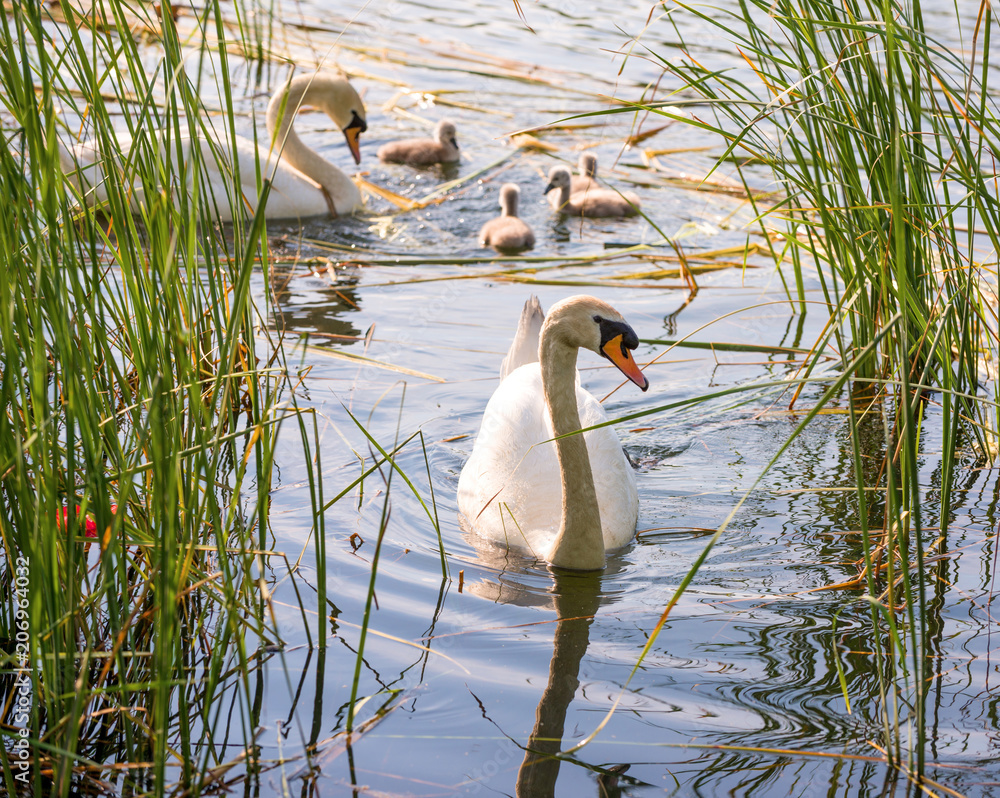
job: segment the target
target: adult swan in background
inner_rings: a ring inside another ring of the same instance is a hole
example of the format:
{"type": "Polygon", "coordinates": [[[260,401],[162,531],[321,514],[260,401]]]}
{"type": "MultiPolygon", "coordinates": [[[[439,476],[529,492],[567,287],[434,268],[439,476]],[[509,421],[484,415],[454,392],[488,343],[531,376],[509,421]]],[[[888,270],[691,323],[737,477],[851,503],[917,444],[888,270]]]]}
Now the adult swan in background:
{"type": "Polygon", "coordinates": [[[592,571],[605,567],[606,551],[623,546],[634,537],[638,513],[636,480],[616,434],[609,426],[574,435],[567,434],[608,420],[603,408],[593,396],[580,387],[576,366],[578,349],[586,348],[607,358],[645,392],[649,384],[630,354],[639,344],[636,334],[613,307],[591,296],[574,296],[555,304],[546,318],[535,296],[525,304],[514,341],[501,369],[501,382],[487,406],[473,452],[460,475],[458,494],[459,509],[475,532],[501,546],[524,549],[558,567],[592,571]]]}
{"type": "MultiPolygon", "coordinates": [[[[273,146],[259,145],[246,138],[236,136],[235,147],[239,171],[238,187],[241,194],[232,204],[253,214],[258,205],[257,164],[259,159],[261,178],[273,181],[264,214],[269,219],[297,218],[323,214],[340,215],[350,213],[363,206],[360,191],[347,175],[301,141],[291,124],[300,107],[310,106],[326,112],[343,133],[356,163],[360,163],[359,135],[367,130],[364,103],[346,78],[330,74],[312,73],[295,76],[277,89],[267,107],[266,122],[273,146]]],[[[198,140],[204,166],[206,201],[214,203],[219,221],[233,221],[232,209],[228,198],[234,186],[234,161],[229,139],[210,142],[201,135],[198,140]]],[[[90,203],[104,202],[108,196],[101,154],[94,144],[78,144],[72,152],[62,151],[64,171],[78,184],[81,177],[90,203]]],[[[142,185],[136,180],[132,192],[132,209],[137,212],[144,200],[142,185]]],[[[132,158],[132,141],[127,137],[118,137],[123,158],[132,158]]],[[[185,163],[191,144],[190,133],[184,132],[181,146],[185,163]]],[[[169,158],[175,159],[175,145],[169,148],[169,158]]]]}

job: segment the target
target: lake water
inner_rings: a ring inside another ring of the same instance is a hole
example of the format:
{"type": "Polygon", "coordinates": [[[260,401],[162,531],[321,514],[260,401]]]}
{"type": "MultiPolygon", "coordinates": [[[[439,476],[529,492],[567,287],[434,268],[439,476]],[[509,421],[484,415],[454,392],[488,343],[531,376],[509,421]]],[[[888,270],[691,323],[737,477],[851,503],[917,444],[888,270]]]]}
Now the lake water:
{"type": "MultiPolygon", "coordinates": [[[[646,220],[558,220],[543,198],[544,173],[557,161],[575,162],[582,147],[596,152],[608,183],[637,191],[651,220],[690,255],[762,242],[743,226],[750,212],[739,196],[683,186],[706,175],[720,144],[660,117],[607,116],[569,122],[540,136],[553,151],[514,151],[509,134],[608,107],[608,97],[638,98],[663,76],[654,56],[679,57],[677,31],[655,18],[638,46],[629,41],[646,27],[651,5],[627,2],[608,10],[579,2],[522,2],[530,32],[507,0],[441,5],[405,0],[329,5],[306,0],[280,6],[273,47],[305,68],[319,64],[345,69],[366,100],[369,130],[362,140],[364,178],[404,196],[421,199],[445,181],[503,161],[432,206],[404,213],[374,195],[364,217],[269,226],[275,256],[275,323],[307,345],[289,359],[309,368],[302,401],[317,411],[327,499],[355,480],[372,450],[346,411],[351,410],[383,446],[422,429],[427,456],[413,440],[396,459],[426,501],[433,492],[448,568],[443,577],[437,531],[402,479],[372,476],[325,513],[328,594],[336,609],[325,653],[305,644],[297,589],[313,613],[316,578],[312,513],[296,430],[289,426],[282,440],[272,518],[274,548],[303,559],[296,586],[286,578],[273,585],[278,622],[290,645],[261,668],[261,754],[266,761],[292,760],[251,778],[247,793],[307,795],[770,795],[889,796],[918,792],[882,760],[881,709],[866,606],[856,590],[809,591],[854,577],[860,550],[846,413],[818,416],[741,506],[637,668],[639,656],[689,567],[821,393],[808,388],[789,413],[789,395],[760,390],[648,415],[617,429],[639,469],[640,534],[599,576],[554,577],[542,563],[503,556],[464,534],[457,521],[456,485],[524,301],[534,292],[546,308],[571,293],[593,293],[619,309],[641,337],[809,348],[821,333],[824,314],[794,315],[766,257],[731,255],[730,268],[699,274],[696,298],[678,277],[620,277],[678,267],[672,250],[586,262],[617,247],[662,240],[646,220]],[[498,186],[506,180],[521,184],[521,214],[536,232],[538,264],[495,262],[476,242],[477,230],[495,212],[498,186]],[[448,173],[379,165],[374,152],[383,141],[425,133],[444,114],[455,120],[464,160],[448,173]],[[370,630],[364,647],[356,733],[348,745],[344,734],[376,542],[387,503],[370,630]],[[561,759],[531,758],[524,750],[560,751],[582,743],[617,707],[593,741],[561,759]],[[304,260],[329,257],[344,265],[331,275],[309,275],[304,260]],[[626,136],[669,125],[631,150],[622,147],[626,136]],[[838,677],[839,660],[852,702],[848,711],[838,677]],[[317,752],[311,773],[300,755],[313,744],[317,752]],[[347,360],[343,355],[364,355],[379,364],[347,360]]],[[[992,469],[963,470],[945,558],[934,565],[933,607],[938,676],[930,687],[931,777],[964,795],[986,796],[1000,791],[997,635],[989,603],[995,587],[998,482],[992,469]]],[[[645,395],[627,384],[605,403],[613,418],[745,384],[790,377],[801,361],[793,355],[676,348],[647,370],[651,386],[645,395]]],[[[675,20],[692,55],[720,66],[747,69],[737,52],[704,24],[678,14],[675,20]]],[[[259,113],[284,70],[275,63],[237,67],[233,82],[259,113]]],[[[325,116],[304,113],[299,124],[309,142],[347,169],[350,156],[325,116]]],[[[582,354],[583,384],[601,398],[622,381],[601,359],[582,354]]],[[[923,451],[927,525],[938,525],[934,495],[939,452],[923,451]]],[[[956,48],[969,36],[948,22],[941,35],[956,48]]],[[[643,364],[665,351],[663,344],[643,344],[637,354],[643,364]]],[[[665,100],[675,87],[666,79],[654,95],[665,100]]],[[[926,13],[950,20],[950,2],[926,13]]],[[[764,172],[751,176],[765,190],[771,178],[764,172]]]]}

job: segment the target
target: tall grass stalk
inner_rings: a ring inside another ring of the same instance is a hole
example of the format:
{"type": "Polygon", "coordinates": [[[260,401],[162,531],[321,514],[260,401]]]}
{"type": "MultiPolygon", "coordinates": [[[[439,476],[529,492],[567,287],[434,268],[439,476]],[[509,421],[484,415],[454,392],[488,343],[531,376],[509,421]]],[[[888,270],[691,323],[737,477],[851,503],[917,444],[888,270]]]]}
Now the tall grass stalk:
{"type": "MultiPolygon", "coordinates": [[[[0,246],[0,532],[4,594],[1,609],[3,734],[17,742],[24,727],[30,742],[30,778],[35,794],[70,795],[91,778],[80,765],[149,763],[129,776],[142,791],[163,795],[173,781],[187,794],[198,795],[236,751],[253,768],[260,704],[250,685],[258,648],[280,641],[263,586],[275,438],[283,417],[281,371],[265,367],[276,355],[254,332],[264,311],[255,307],[250,288],[256,262],[268,267],[263,211],[224,230],[214,222],[217,203],[241,204],[235,177],[227,196],[210,195],[200,146],[182,150],[184,136],[208,136],[200,84],[211,63],[220,70],[225,124],[217,133],[219,155],[232,149],[237,111],[228,83],[225,41],[210,54],[196,37],[180,37],[168,8],[144,21],[157,38],[155,47],[129,31],[137,6],[110,0],[83,17],[67,2],[58,9],[68,24],[53,23],[46,4],[16,0],[0,16],[0,97],[9,115],[2,116],[0,246]],[[68,142],[83,131],[94,141],[107,165],[108,202],[96,209],[65,179],[58,141],[68,142]],[[17,563],[29,562],[30,586],[24,594],[13,593],[17,563]],[[18,667],[29,679],[26,717],[19,717],[18,667]],[[29,638],[22,661],[14,646],[23,613],[29,638]],[[113,133],[120,106],[128,140],[113,133]],[[144,203],[133,213],[133,199],[140,188],[144,203]],[[96,528],[96,540],[84,536],[87,522],[96,528]]],[[[219,3],[209,3],[197,23],[223,40],[227,30],[219,3]]],[[[12,766],[4,779],[8,792],[18,787],[12,766]]],[[[103,781],[120,779],[115,771],[99,772],[103,781]]]]}
{"type": "Polygon", "coordinates": [[[934,570],[925,562],[928,515],[947,533],[957,448],[968,445],[986,457],[997,451],[996,406],[982,400],[983,362],[997,363],[995,293],[983,271],[995,267],[1000,235],[1000,214],[992,174],[1000,143],[1000,124],[988,82],[994,21],[988,2],[980,3],[971,40],[960,54],[941,43],[925,27],[920,3],[895,0],[740,0],[739,13],[725,14],[675,0],[660,4],[667,24],[688,13],[737,47],[742,66],[720,71],[685,57],[670,59],[652,53],[688,90],[699,94],[715,121],[698,114],[688,122],[723,137],[727,147],[719,163],[747,153],[770,167],[788,197],[779,208],[756,208],[778,263],[787,255],[795,264],[793,303],[805,313],[806,285],[814,278],[833,312],[831,329],[842,363],[854,365],[851,410],[858,512],[862,526],[872,634],[883,693],[882,714],[887,750],[911,773],[922,774],[927,747],[925,701],[933,671],[931,629],[940,627],[930,616],[925,592],[934,570]],[[940,507],[928,508],[919,465],[920,450],[936,430],[942,453],[940,507]],[[878,438],[882,465],[875,474],[863,467],[861,455],[878,438]],[[925,411],[933,400],[939,405],[933,428],[924,423],[925,411]],[[871,341],[880,341],[873,357],[855,358],[871,341]],[[866,487],[881,487],[880,501],[866,499],[866,487]],[[889,566],[884,578],[875,569],[879,553],[889,566]],[[880,335],[890,317],[899,320],[890,335],[880,335]],[[993,261],[976,260],[991,249],[993,261]]]}

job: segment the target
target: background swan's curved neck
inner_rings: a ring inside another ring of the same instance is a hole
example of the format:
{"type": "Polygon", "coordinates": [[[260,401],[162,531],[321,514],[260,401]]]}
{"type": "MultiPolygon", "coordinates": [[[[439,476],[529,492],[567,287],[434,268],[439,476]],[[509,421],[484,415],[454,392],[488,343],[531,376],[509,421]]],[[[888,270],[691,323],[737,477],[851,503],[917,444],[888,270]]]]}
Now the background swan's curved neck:
{"type": "Polygon", "coordinates": [[[302,75],[279,87],[268,106],[266,121],[268,130],[276,151],[280,151],[282,159],[286,163],[317,183],[335,198],[355,189],[349,177],[303,142],[293,127],[294,118],[301,107],[312,106],[327,111],[336,98],[331,98],[328,84],[314,80],[313,75],[302,75]]]}
{"type": "MultiPolygon", "coordinates": [[[[559,533],[549,558],[550,564],[560,567],[588,570],[604,568],[605,552],[600,514],[590,460],[583,435],[578,433],[556,441],[562,488],[562,515],[559,533]]],[[[560,436],[581,429],[576,392],[576,364],[578,348],[563,341],[554,326],[547,323],[543,330],[540,348],[541,370],[546,402],[552,419],[555,435],[560,436]]]]}

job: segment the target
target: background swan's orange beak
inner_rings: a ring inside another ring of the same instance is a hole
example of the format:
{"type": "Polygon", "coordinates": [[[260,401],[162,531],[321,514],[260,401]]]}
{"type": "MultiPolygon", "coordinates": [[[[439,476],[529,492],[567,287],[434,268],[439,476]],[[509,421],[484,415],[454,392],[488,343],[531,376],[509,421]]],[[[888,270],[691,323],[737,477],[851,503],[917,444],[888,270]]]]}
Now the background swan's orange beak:
{"type": "Polygon", "coordinates": [[[356,164],[360,164],[361,157],[359,136],[363,129],[356,126],[350,126],[343,130],[348,145],[356,164]]]}
{"type": "Polygon", "coordinates": [[[622,345],[622,335],[617,335],[601,347],[603,352],[629,380],[636,384],[642,391],[646,391],[649,385],[647,380],[632,357],[630,351],[622,345]]]}

